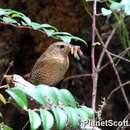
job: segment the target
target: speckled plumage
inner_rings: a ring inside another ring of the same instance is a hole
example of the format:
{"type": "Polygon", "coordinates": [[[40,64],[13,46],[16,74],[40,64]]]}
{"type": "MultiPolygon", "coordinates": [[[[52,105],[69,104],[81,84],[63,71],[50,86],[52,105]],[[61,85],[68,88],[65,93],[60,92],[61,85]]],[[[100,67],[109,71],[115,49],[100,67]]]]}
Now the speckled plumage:
{"type": "Polygon", "coordinates": [[[67,44],[63,42],[57,42],[52,44],[47,48],[47,49],[40,57],[36,62],[33,68],[32,69],[30,76],[30,81],[34,84],[41,84],[54,85],[56,84],[64,78],[64,76],[68,69],[69,65],[69,60],[68,55],[71,50],[70,44],[67,44]]]}

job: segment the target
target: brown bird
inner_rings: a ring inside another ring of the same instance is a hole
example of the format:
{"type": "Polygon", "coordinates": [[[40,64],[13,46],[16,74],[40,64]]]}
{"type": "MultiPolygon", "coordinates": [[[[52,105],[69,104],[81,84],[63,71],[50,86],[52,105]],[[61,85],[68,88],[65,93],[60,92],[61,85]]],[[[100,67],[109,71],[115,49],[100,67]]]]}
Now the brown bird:
{"type": "Polygon", "coordinates": [[[68,56],[71,51],[72,55],[76,49],[74,49],[72,45],[62,42],[58,42],[51,44],[47,49],[40,57],[36,62],[30,74],[30,78],[29,81],[36,85],[39,84],[55,85],[56,84],[63,79],[65,74],[67,71],[69,67],[69,58],[68,56]]]}

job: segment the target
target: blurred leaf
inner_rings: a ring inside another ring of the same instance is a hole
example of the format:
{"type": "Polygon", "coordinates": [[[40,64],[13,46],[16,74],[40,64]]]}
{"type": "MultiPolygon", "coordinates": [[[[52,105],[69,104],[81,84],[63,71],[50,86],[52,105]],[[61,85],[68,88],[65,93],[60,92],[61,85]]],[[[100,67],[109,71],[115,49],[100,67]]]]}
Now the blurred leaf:
{"type": "Polygon", "coordinates": [[[66,115],[65,111],[58,107],[54,107],[53,106],[52,111],[54,114],[54,115],[56,122],[57,130],[63,130],[65,127],[67,123],[67,113],[66,115]]]}
{"type": "Polygon", "coordinates": [[[39,114],[29,109],[28,111],[30,124],[31,128],[31,130],[35,130],[38,129],[41,124],[41,120],[39,114]]]}
{"type": "Polygon", "coordinates": [[[40,114],[42,122],[42,123],[44,130],[49,130],[53,127],[54,123],[54,119],[52,114],[48,111],[46,110],[40,109],[40,114]]]}
{"type": "Polygon", "coordinates": [[[55,32],[55,34],[54,32],[52,36],[54,36],[61,39],[62,40],[66,43],[70,43],[72,39],[78,41],[80,41],[86,44],[87,45],[86,41],[78,37],[72,35],[72,34],[65,32],[55,32]]]}
{"type": "Polygon", "coordinates": [[[79,109],[84,110],[88,117],[90,119],[94,118],[94,114],[95,114],[93,110],[91,110],[93,109],[85,106],[81,106],[81,108],[79,109]]]}
{"type": "MultiPolygon", "coordinates": [[[[40,103],[41,105],[45,105],[47,102],[41,93],[41,91],[37,90],[36,88],[30,88],[29,86],[28,87],[25,87],[24,85],[21,85],[20,83],[19,84],[18,83],[17,84],[15,84],[16,87],[14,87],[36,100],[37,102],[40,103]],[[17,85],[17,86],[16,86],[17,85]]],[[[20,81],[20,78],[19,78],[20,81]]],[[[21,82],[21,81],[20,82],[21,82]]]]}
{"type": "Polygon", "coordinates": [[[15,87],[16,88],[7,89],[6,92],[15,100],[18,105],[24,109],[27,109],[28,104],[27,99],[25,93],[22,92],[22,91],[15,87]]]}
{"type": "Polygon", "coordinates": [[[47,101],[41,93],[42,92],[37,89],[35,89],[30,96],[42,105],[48,104],[47,103],[47,101]]]}
{"type": "Polygon", "coordinates": [[[120,4],[122,4],[123,7],[126,14],[126,15],[130,15],[130,0],[122,0],[120,4]]]}
{"type": "Polygon", "coordinates": [[[0,117],[3,117],[2,113],[0,111],[0,117]]]}
{"type": "Polygon", "coordinates": [[[0,16],[7,14],[6,13],[6,11],[0,8],[0,16]]]}
{"type": "Polygon", "coordinates": [[[59,30],[55,27],[48,24],[42,24],[41,23],[40,28],[51,29],[55,31],[57,31],[59,30]]]}
{"type": "Polygon", "coordinates": [[[110,15],[112,12],[111,10],[104,8],[102,8],[101,11],[104,16],[110,15]]]}
{"type": "Polygon", "coordinates": [[[83,118],[85,122],[86,121],[90,118],[88,118],[88,114],[82,109],[78,108],[75,108],[75,109],[82,120],[83,118]]]}
{"type": "Polygon", "coordinates": [[[122,9],[123,5],[120,3],[116,2],[112,2],[111,6],[110,4],[110,9],[113,10],[118,10],[122,9]]]}
{"type": "Polygon", "coordinates": [[[37,29],[45,31],[48,36],[52,36],[53,33],[59,30],[53,26],[52,26],[48,24],[39,24],[35,22],[32,22],[31,25],[33,29],[35,29],[39,30],[37,29]]]}
{"type": "Polygon", "coordinates": [[[40,28],[40,24],[35,22],[31,22],[31,27],[35,30],[40,28]]]}
{"type": "Polygon", "coordinates": [[[54,36],[61,39],[62,40],[66,43],[70,43],[72,38],[71,39],[72,35],[70,33],[64,32],[55,32],[54,34],[53,32],[53,36],[54,36]]]}
{"type": "Polygon", "coordinates": [[[75,99],[71,93],[67,90],[65,89],[61,89],[60,91],[62,98],[67,106],[70,105],[68,106],[76,107],[77,105],[77,103],[75,99]]]}
{"type": "Polygon", "coordinates": [[[4,104],[8,103],[7,102],[3,95],[1,93],[0,96],[0,101],[4,104]]]}
{"type": "Polygon", "coordinates": [[[14,19],[9,17],[3,17],[3,22],[8,23],[16,23],[18,22],[14,19]]]}
{"type": "Polygon", "coordinates": [[[0,123],[0,130],[14,130],[12,128],[8,126],[3,123],[0,123]]]}
{"type": "Polygon", "coordinates": [[[76,36],[73,36],[71,37],[73,40],[80,41],[85,44],[87,45],[87,42],[81,38],[80,38],[76,36]]]}
{"type": "Polygon", "coordinates": [[[31,20],[26,16],[22,16],[24,17],[20,17],[29,25],[31,25],[31,20]]]}
{"type": "Polygon", "coordinates": [[[64,109],[68,116],[69,124],[74,128],[76,128],[78,124],[78,122],[80,118],[80,117],[77,112],[75,108],[69,107],[65,107],[62,109],[64,109]]]}
{"type": "Polygon", "coordinates": [[[50,87],[46,85],[40,85],[36,86],[36,88],[40,93],[41,91],[41,95],[45,97],[47,96],[51,101],[52,102],[57,104],[58,103],[57,99],[58,100],[57,96],[54,92],[52,88],[53,87],[50,87]]]}
{"type": "Polygon", "coordinates": [[[65,106],[64,101],[64,100],[61,95],[60,90],[54,87],[51,87],[52,90],[55,96],[56,101],[57,99],[57,104],[60,103],[64,104],[65,106]]]}
{"type": "Polygon", "coordinates": [[[51,29],[46,29],[42,28],[46,33],[48,37],[52,36],[55,31],[51,29]]]}
{"type": "MultiPolygon", "coordinates": [[[[104,2],[104,0],[97,0],[97,2],[104,2]]],[[[84,1],[89,2],[93,1],[95,0],[86,0],[84,1]]]]}

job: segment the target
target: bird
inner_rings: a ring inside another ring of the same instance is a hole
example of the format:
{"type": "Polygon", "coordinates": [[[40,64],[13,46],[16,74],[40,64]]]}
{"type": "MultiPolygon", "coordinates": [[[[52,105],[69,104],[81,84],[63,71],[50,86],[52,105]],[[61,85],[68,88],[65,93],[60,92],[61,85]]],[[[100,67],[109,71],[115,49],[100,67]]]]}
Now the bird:
{"type": "MultiPolygon", "coordinates": [[[[71,44],[63,42],[56,42],[52,44],[46,49],[46,50],[38,59],[34,65],[31,71],[29,81],[35,85],[42,84],[50,85],[50,86],[58,84],[64,77],[64,76],[67,71],[69,67],[69,57],[70,51],[72,55],[73,54],[75,49],[73,47],[71,44]]],[[[78,48],[77,50],[79,50],[78,48]]]]}

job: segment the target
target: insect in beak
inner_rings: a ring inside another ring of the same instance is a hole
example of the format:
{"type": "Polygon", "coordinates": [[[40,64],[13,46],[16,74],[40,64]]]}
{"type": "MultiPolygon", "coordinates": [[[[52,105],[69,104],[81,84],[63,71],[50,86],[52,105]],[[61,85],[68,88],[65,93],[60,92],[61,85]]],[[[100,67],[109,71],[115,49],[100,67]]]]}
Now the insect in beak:
{"type": "Polygon", "coordinates": [[[79,60],[81,58],[79,57],[83,55],[83,51],[82,53],[80,46],[77,46],[71,45],[71,55],[74,55],[75,58],[79,60]]]}

